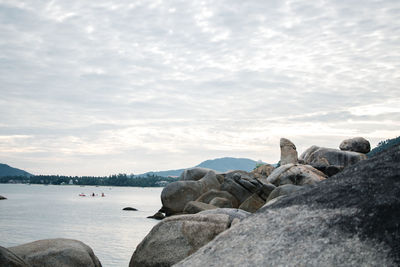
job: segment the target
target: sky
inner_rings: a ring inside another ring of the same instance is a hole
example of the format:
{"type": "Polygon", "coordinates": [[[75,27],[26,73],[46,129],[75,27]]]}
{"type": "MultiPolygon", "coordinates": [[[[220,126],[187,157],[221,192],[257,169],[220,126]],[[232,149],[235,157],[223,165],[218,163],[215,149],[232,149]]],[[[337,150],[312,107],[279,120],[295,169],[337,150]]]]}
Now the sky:
{"type": "Polygon", "coordinates": [[[107,175],[117,173],[136,173],[192,167],[205,160],[221,157],[242,157],[272,163],[278,162],[280,157],[279,138],[284,137],[294,142],[299,154],[312,145],[337,148],[342,140],[358,136],[368,138],[373,148],[379,141],[400,136],[400,0],[251,0],[247,1],[227,0],[212,1],[112,0],[83,1],[79,0],[0,0],[0,162],[37,174],[90,175],[107,175]]]}

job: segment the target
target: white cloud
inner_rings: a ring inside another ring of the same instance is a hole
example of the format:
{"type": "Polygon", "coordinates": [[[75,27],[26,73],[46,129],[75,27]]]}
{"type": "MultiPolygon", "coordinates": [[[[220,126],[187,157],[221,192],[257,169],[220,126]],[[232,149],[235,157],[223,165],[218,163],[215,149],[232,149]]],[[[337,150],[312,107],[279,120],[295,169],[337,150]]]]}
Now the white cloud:
{"type": "Polygon", "coordinates": [[[379,140],[397,136],[400,117],[399,102],[400,19],[396,10],[400,10],[400,1],[307,1],[303,0],[271,1],[137,1],[68,1],[64,0],[42,1],[2,1],[0,5],[0,59],[1,96],[0,103],[0,144],[2,161],[33,172],[100,175],[121,172],[140,172],[192,166],[205,159],[223,156],[238,156],[277,162],[279,155],[279,137],[284,136],[293,139],[300,151],[313,144],[337,147],[342,139],[355,135],[367,136],[375,145],[379,140]],[[17,142],[15,136],[30,136],[17,142]]]}

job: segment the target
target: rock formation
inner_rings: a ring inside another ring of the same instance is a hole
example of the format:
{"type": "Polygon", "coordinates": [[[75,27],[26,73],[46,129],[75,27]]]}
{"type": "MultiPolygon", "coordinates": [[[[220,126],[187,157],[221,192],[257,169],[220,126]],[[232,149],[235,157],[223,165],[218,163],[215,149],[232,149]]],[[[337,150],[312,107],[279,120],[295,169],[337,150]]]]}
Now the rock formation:
{"type": "Polygon", "coordinates": [[[241,221],[219,235],[212,241],[187,258],[175,265],[196,267],[213,266],[398,266],[400,262],[400,163],[400,146],[398,145],[371,158],[347,167],[340,173],[313,186],[303,187],[295,193],[289,196],[281,197],[271,204],[267,204],[253,215],[241,221]]]}
{"type": "Polygon", "coordinates": [[[280,141],[281,156],[280,159],[280,165],[290,164],[294,164],[298,163],[298,154],[296,148],[296,146],[289,140],[285,138],[281,138],[280,141]]]}
{"type": "Polygon", "coordinates": [[[230,227],[233,220],[237,219],[241,220],[249,215],[246,212],[234,209],[214,209],[216,210],[206,211],[191,215],[177,215],[165,219],[155,226],[145,238],[137,247],[131,259],[129,266],[131,267],[138,266],[143,267],[170,266],[185,258],[213,239],[217,235],[230,227]]]}
{"type": "Polygon", "coordinates": [[[91,248],[80,241],[68,239],[46,239],[8,248],[8,250],[15,254],[28,264],[28,266],[55,267],[53,266],[62,267],[79,267],[84,266],[97,267],[101,267],[101,263],[95,255],[91,248]]]}
{"type": "Polygon", "coordinates": [[[29,267],[29,266],[25,261],[15,254],[9,250],[5,248],[0,246],[0,266],[9,267],[29,267]]]}
{"type": "Polygon", "coordinates": [[[370,152],[370,142],[364,138],[362,137],[354,137],[356,138],[347,139],[341,142],[340,147],[339,145],[340,150],[348,151],[352,151],[362,153],[366,153],[370,152]]]}

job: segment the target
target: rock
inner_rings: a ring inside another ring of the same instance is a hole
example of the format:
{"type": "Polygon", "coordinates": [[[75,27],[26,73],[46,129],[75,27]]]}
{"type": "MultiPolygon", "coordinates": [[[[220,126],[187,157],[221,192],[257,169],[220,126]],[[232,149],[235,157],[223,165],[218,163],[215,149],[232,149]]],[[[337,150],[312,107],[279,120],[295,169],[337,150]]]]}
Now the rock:
{"type": "MultiPolygon", "coordinates": [[[[252,175],[243,171],[232,171],[234,172],[229,172],[225,174],[224,182],[221,185],[221,191],[227,191],[238,200],[239,205],[243,202],[254,193],[256,193],[259,188],[254,184],[257,182],[255,178],[251,176],[252,175]],[[253,183],[249,182],[253,180],[253,183]]],[[[259,186],[261,186],[261,182],[260,184],[259,186]]]]}
{"type": "Polygon", "coordinates": [[[12,252],[5,248],[0,246],[0,266],[9,267],[29,267],[29,265],[22,259],[18,256],[12,252]]]}
{"type": "Polygon", "coordinates": [[[219,214],[225,214],[229,216],[229,221],[231,224],[233,220],[236,219],[240,221],[244,219],[250,215],[251,213],[248,212],[240,209],[226,208],[218,208],[216,209],[206,210],[199,213],[197,213],[202,215],[219,214]]]}
{"type": "Polygon", "coordinates": [[[370,142],[364,138],[362,137],[354,137],[356,138],[347,139],[341,142],[340,147],[339,145],[340,150],[348,151],[352,151],[366,154],[366,153],[370,152],[370,142]]]}
{"type": "Polygon", "coordinates": [[[275,189],[269,196],[267,200],[267,203],[273,199],[283,196],[289,195],[301,189],[303,187],[291,184],[287,184],[275,188],[275,189]]]}
{"type": "Polygon", "coordinates": [[[146,217],[149,218],[153,218],[151,219],[161,220],[165,218],[165,215],[161,212],[160,211],[151,216],[146,217]]]}
{"type": "Polygon", "coordinates": [[[197,181],[204,177],[207,173],[211,171],[215,172],[216,171],[209,169],[196,167],[194,168],[185,169],[180,176],[179,179],[183,181],[197,181]]]}
{"type": "Polygon", "coordinates": [[[137,211],[137,209],[132,207],[126,207],[121,210],[130,211],[137,211]]]}
{"type": "Polygon", "coordinates": [[[254,194],[251,196],[242,203],[239,208],[248,212],[254,213],[255,212],[265,204],[265,200],[264,200],[257,195],[258,194],[254,194]]]}
{"type": "Polygon", "coordinates": [[[5,197],[0,195],[0,200],[4,200],[8,198],[5,197]]]}
{"type": "Polygon", "coordinates": [[[169,217],[157,224],[137,247],[130,261],[129,267],[140,266],[147,267],[166,266],[170,266],[185,258],[196,251],[201,247],[211,241],[215,236],[229,228],[232,220],[229,214],[220,213],[207,213],[209,214],[180,215],[169,217]]]}
{"type": "Polygon", "coordinates": [[[213,189],[210,190],[200,196],[196,201],[205,203],[209,204],[211,201],[212,200],[217,197],[228,199],[231,203],[232,208],[236,208],[240,205],[238,205],[238,200],[228,192],[226,191],[221,191],[213,189]]]}
{"type": "Polygon", "coordinates": [[[300,185],[311,184],[315,184],[327,178],[325,174],[309,165],[291,164],[286,164],[274,170],[268,178],[267,181],[277,186],[288,184],[300,185]]]}
{"type": "Polygon", "coordinates": [[[275,169],[274,166],[273,166],[269,164],[265,164],[265,165],[260,166],[251,172],[254,176],[256,178],[262,181],[262,182],[266,182],[267,177],[271,174],[274,169],[275,169]]]}
{"type": "Polygon", "coordinates": [[[220,234],[212,241],[187,258],[177,264],[176,267],[187,266],[195,267],[214,266],[358,266],[400,266],[400,197],[400,146],[397,145],[373,157],[346,168],[342,172],[311,187],[303,187],[301,191],[282,198],[270,205],[266,205],[251,216],[236,224],[226,231],[220,234]]]}
{"type": "Polygon", "coordinates": [[[46,267],[75,267],[86,266],[101,267],[101,263],[95,255],[90,247],[79,241],[75,240],[58,238],[60,239],[51,239],[41,240],[17,246],[8,248],[9,250],[17,255],[25,261],[28,265],[46,267]]]}
{"type": "Polygon", "coordinates": [[[304,161],[305,164],[314,165],[321,165],[330,166],[332,165],[342,167],[347,167],[367,158],[365,154],[349,151],[342,151],[337,149],[325,148],[316,146],[312,146],[305,151],[301,154],[300,159],[304,161]]]}
{"type": "Polygon", "coordinates": [[[296,148],[296,146],[289,140],[285,138],[281,138],[280,141],[280,146],[281,152],[280,163],[281,165],[290,164],[294,164],[298,163],[298,154],[296,148]]]}
{"type": "Polygon", "coordinates": [[[231,201],[225,198],[217,197],[213,198],[209,204],[219,208],[233,208],[232,203],[231,201]]]}
{"type": "MultiPolygon", "coordinates": [[[[185,207],[188,202],[193,201],[200,197],[201,195],[210,190],[213,189],[219,190],[221,185],[217,177],[216,173],[213,171],[208,171],[202,178],[196,181],[187,180],[170,183],[164,188],[161,194],[161,199],[163,206],[162,210],[166,212],[166,216],[182,213],[185,207]]],[[[192,169],[193,172],[196,169],[192,169]]]]}
{"type": "Polygon", "coordinates": [[[210,204],[208,204],[196,201],[191,201],[189,202],[188,202],[183,211],[185,213],[189,214],[193,214],[206,210],[212,209],[216,209],[217,207],[210,204]]]}
{"type": "Polygon", "coordinates": [[[267,200],[267,199],[272,192],[274,189],[275,191],[276,186],[270,183],[263,183],[258,193],[258,194],[263,200],[267,200]]]}
{"type": "Polygon", "coordinates": [[[311,165],[311,166],[322,172],[329,177],[330,177],[338,173],[344,169],[344,168],[345,167],[332,165],[316,164],[311,165]]]}

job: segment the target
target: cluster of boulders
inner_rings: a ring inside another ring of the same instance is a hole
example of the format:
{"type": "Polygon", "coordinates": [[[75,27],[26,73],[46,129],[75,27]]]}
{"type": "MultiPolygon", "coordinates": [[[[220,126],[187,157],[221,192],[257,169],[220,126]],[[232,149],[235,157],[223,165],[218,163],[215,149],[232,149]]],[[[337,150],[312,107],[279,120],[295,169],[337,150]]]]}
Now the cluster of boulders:
{"type": "Polygon", "coordinates": [[[46,267],[76,267],[80,266],[97,267],[101,267],[102,265],[90,247],[80,241],[69,239],[62,239],[51,239],[41,240],[13,247],[5,248],[0,246],[0,266],[15,267],[33,267],[37,266],[46,267]]]}
{"type": "Polygon", "coordinates": [[[168,216],[180,214],[194,214],[206,210],[221,208],[238,208],[250,212],[255,212],[267,202],[275,198],[298,190],[303,186],[311,186],[337,173],[345,168],[366,158],[365,153],[369,152],[370,144],[366,139],[358,137],[352,139],[344,140],[340,145],[340,150],[313,146],[309,148],[299,157],[295,146],[289,139],[281,138],[280,143],[281,153],[280,164],[278,168],[268,164],[261,166],[251,172],[239,171],[232,171],[225,173],[219,173],[210,169],[198,168],[187,169],[181,175],[179,181],[167,185],[162,192],[161,197],[163,206],[160,211],[168,216]]]}
{"type": "Polygon", "coordinates": [[[130,266],[170,266],[194,253],[200,248],[222,232],[230,228],[234,220],[239,221],[256,212],[262,207],[269,205],[286,195],[292,195],[304,188],[314,188],[318,183],[339,172],[345,168],[367,158],[365,153],[369,151],[369,142],[363,138],[356,138],[343,141],[339,149],[335,149],[313,146],[308,149],[299,157],[295,146],[289,139],[281,138],[280,143],[281,153],[280,166],[275,167],[268,164],[260,166],[251,172],[239,171],[230,171],[226,173],[219,173],[213,170],[201,168],[186,169],[181,175],[179,181],[168,184],[161,193],[161,198],[163,206],[158,213],[164,213],[168,217],[158,224],[153,229],[137,248],[131,259],[130,266]],[[227,217],[227,214],[240,214],[238,218],[227,217]]]}

